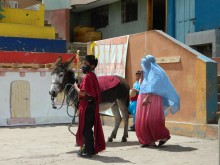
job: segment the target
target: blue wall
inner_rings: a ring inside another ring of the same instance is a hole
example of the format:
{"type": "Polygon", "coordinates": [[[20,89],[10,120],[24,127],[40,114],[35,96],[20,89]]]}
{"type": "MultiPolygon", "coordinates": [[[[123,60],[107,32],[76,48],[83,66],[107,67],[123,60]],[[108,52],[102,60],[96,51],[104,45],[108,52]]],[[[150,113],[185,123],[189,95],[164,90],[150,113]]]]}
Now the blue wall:
{"type": "Polygon", "coordinates": [[[168,27],[167,28],[167,32],[170,36],[175,37],[175,0],[168,0],[168,5],[167,3],[168,8],[167,19],[167,23],[168,27]]]}
{"type": "Polygon", "coordinates": [[[196,5],[195,14],[196,18],[195,29],[196,32],[200,31],[213,29],[220,28],[220,0],[195,0],[195,7],[196,5]]]}
{"type": "Polygon", "coordinates": [[[59,40],[41,39],[29,38],[11,37],[0,37],[0,52],[1,50],[8,51],[23,51],[28,52],[46,52],[61,53],[65,53],[66,51],[66,40],[59,40]]]}
{"type": "MultiPolygon", "coordinates": [[[[196,17],[195,24],[195,32],[214,29],[220,28],[220,0],[195,0],[195,19],[196,17]]],[[[177,0],[168,0],[168,16],[167,14],[168,25],[167,32],[170,36],[175,37],[175,1],[177,0]]]]}
{"type": "Polygon", "coordinates": [[[207,83],[206,90],[207,90],[206,95],[207,104],[206,108],[207,112],[206,111],[207,116],[207,120],[206,118],[208,124],[213,124],[217,122],[217,118],[216,113],[218,110],[218,100],[217,95],[218,97],[218,91],[217,86],[218,88],[217,81],[217,63],[215,62],[216,63],[211,62],[207,62],[206,73],[207,73],[206,78],[206,85],[207,83]]]}

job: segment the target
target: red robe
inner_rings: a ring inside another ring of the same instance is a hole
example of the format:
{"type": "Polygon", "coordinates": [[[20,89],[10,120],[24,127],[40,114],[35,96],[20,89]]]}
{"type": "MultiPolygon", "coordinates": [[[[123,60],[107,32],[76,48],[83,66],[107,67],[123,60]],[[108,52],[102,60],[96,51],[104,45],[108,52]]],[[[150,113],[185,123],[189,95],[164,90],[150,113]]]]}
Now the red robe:
{"type": "MultiPolygon", "coordinates": [[[[80,89],[81,91],[85,91],[90,95],[95,98],[95,102],[96,106],[95,110],[94,129],[94,149],[96,154],[101,151],[104,150],[105,150],[106,145],[103,131],[100,117],[99,112],[99,103],[101,99],[101,94],[99,84],[96,75],[92,72],[88,72],[83,78],[81,83],[80,85],[80,89]]],[[[88,103],[88,101],[86,100],[80,100],[78,110],[79,108],[79,118],[78,129],[76,135],[76,141],[77,145],[82,146],[84,145],[84,139],[83,135],[84,127],[85,114],[88,103]]]]}

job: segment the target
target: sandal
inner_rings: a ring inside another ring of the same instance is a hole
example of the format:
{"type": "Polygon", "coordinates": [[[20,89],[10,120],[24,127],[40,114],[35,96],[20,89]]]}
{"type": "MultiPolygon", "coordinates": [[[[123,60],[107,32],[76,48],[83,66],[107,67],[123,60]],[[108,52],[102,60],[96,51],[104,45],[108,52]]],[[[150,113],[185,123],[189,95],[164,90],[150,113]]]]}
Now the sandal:
{"type": "Polygon", "coordinates": [[[159,142],[158,147],[163,145],[171,138],[163,138],[165,139],[161,139],[159,142]]]}

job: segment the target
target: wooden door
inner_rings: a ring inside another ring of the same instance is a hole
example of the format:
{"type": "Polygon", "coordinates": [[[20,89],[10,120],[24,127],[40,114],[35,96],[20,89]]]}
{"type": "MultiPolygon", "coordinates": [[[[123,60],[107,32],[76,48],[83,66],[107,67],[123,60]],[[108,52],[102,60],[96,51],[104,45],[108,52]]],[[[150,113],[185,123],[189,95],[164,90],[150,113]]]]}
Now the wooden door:
{"type": "Polygon", "coordinates": [[[17,81],[13,81],[11,85],[11,97],[10,101],[11,111],[11,118],[30,118],[30,86],[28,81],[16,80],[17,81]]]}
{"type": "Polygon", "coordinates": [[[175,22],[175,38],[180,41],[184,43],[185,41],[185,36],[186,34],[191,33],[195,31],[195,0],[176,0],[175,7],[176,18],[175,22]]]}

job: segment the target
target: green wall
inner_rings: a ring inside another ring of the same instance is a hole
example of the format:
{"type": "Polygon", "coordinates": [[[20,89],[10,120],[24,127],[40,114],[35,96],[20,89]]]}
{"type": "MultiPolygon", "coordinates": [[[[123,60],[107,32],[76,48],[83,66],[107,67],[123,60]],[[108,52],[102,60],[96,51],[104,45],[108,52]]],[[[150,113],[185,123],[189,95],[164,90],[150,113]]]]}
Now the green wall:
{"type": "Polygon", "coordinates": [[[97,31],[101,31],[103,39],[119,36],[130,34],[132,34],[146,31],[147,27],[146,22],[146,0],[139,0],[138,3],[138,20],[136,21],[125,23],[121,23],[121,3],[120,1],[109,5],[109,24],[106,28],[98,29],[97,30],[97,31]]]}
{"type": "MultiPolygon", "coordinates": [[[[113,37],[125,35],[137,33],[146,31],[147,27],[146,22],[146,0],[138,0],[138,20],[136,21],[125,23],[121,23],[121,3],[120,1],[110,4],[109,5],[109,25],[104,28],[97,29],[97,31],[101,31],[102,33],[102,39],[111,38],[113,37]]],[[[71,23],[75,25],[77,25],[75,24],[82,25],[86,25],[86,17],[85,12],[80,13],[76,14],[78,18],[77,21],[77,23],[71,23]]],[[[71,21],[75,21],[73,20],[71,19],[71,21]]]]}

